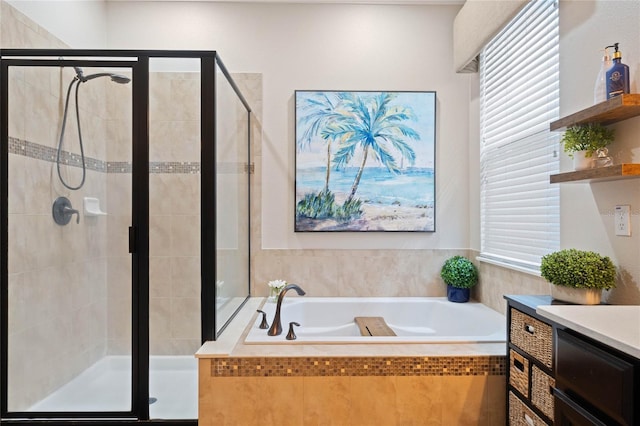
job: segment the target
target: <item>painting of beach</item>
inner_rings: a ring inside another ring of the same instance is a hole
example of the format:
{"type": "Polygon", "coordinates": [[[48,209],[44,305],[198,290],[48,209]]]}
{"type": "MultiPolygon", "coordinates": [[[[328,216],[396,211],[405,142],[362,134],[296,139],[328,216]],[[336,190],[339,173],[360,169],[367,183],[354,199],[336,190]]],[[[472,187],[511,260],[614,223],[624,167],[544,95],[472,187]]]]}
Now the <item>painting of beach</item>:
{"type": "Polygon", "coordinates": [[[295,92],[296,117],[295,232],[378,231],[435,232],[435,142],[436,92],[314,91],[299,90],[295,92]]]}

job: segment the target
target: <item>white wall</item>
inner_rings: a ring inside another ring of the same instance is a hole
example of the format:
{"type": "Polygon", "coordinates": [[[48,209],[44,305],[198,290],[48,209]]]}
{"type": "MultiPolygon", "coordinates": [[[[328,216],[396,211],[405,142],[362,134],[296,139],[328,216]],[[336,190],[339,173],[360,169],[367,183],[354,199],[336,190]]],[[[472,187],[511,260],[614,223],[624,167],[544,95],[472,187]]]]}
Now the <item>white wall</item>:
{"type": "MultiPolygon", "coordinates": [[[[637,179],[623,181],[577,184],[566,184],[561,186],[561,246],[597,251],[612,258],[620,274],[619,287],[611,293],[609,301],[613,303],[640,303],[640,185],[637,179]],[[632,237],[615,236],[614,229],[613,211],[617,204],[630,204],[632,212],[632,237]]],[[[593,105],[593,88],[600,64],[599,50],[618,41],[623,55],[622,62],[629,66],[631,73],[631,93],[637,93],[640,89],[640,1],[561,1],[560,18],[561,39],[560,50],[560,115],[564,116],[593,105]]],[[[610,147],[610,153],[616,162],[640,162],[640,116],[612,126],[616,132],[616,140],[610,147]]],[[[572,166],[569,159],[563,154],[561,170],[571,170],[572,166]]]]}
{"type": "Polygon", "coordinates": [[[75,0],[5,0],[12,6],[26,15],[68,45],[78,49],[87,48],[100,49],[106,47],[106,2],[102,0],[81,1],[75,0]]]}
{"type": "Polygon", "coordinates": [[[296,249],[325,248],[391,248],[402,249],[425,248],[467,248],[469,244],[468,160],[467,151],[468,127],[468,76],[454,74],[452,64],[452,22],[460,6],[327,5],[184,2],[110,2],[109,7],[108,43],[110,48],[177,49],[198,49],[217,50],[230,71],[262,73],[264,82],[262,166],[262,248],[296,249]],[[436,233],[332,233],[294,233],[294,113],[293,96],[296,89],[391,90],[436,90],[438,99],[437,148],[436,233]]]}

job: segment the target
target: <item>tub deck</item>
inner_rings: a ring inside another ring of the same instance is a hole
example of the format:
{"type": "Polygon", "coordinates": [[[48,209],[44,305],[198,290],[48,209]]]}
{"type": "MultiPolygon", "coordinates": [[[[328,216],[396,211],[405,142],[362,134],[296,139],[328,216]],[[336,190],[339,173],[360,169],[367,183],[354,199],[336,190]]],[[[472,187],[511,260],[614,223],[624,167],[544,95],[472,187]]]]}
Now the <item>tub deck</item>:
{"type": "Polygon", "coordinates": [[[438,343],[390,344],[386,343],[356,344],[313,344],[297,345],[269,344],[253,345],[243,343],[250,329],[250,325],[256,321],[258,315],[256,311],[264,302],[265,298],[251,298],[225,330],[217,341],[206,341],[197,352],[195,356],[200,359],[226,357],[293,357],[316,356],[355,357],[374,356],[485,356],[506,356],[506,342],[500,342],[438,343]]]}
{"type": "Polygon", "coordinates": [[[223,424],[300,425],[332,424],[375,425],[422,424],[441,425],[488,425],[505,424],[506,378],[506,346],[505,342],[385,344],[322,344],[312,343],[301,345],[271,344],[245,344],[244,340],[256,316],[263,299],[251,299],[216,342],[205,342],[196,355],[199,359],[199,423],[204,426],[223,424]]]}

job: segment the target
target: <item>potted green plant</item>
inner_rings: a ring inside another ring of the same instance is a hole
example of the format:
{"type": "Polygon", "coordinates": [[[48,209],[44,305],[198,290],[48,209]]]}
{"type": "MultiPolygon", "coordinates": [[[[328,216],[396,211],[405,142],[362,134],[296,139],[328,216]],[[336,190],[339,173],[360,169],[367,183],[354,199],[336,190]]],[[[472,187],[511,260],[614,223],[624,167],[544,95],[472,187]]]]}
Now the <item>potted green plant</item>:
{"type": "Polygon", "coordinates": [[[447,286],[447,297],[449,301],[461,303],[469,301],[470,293],[470,289],[478,283],[478,271],[474,264],[468,259],[460,255],[456,255],[446,260],[441,270],[441,277],[447,286]]]}
{"type": "Polygon", "coordinates": [[[597,123],[590,123],[571,126],[564,133],[561,141],[564,147],[564,151],[574,160],[574,169],[579,170],[587,169],[593,167],[594,155],[598,149],[604,148],[614,141],[614,130],[597,123]]]}
{"type": "Polygon", "coordinates": [[[551,289],[552,296],[556,299],[581,304],[600,304],[602,290],[616,287],[616,269],[610,258],[594,252],[574,249],[564,249],[542,257],[540,270],[541,276],[552,284],[551,289]]]}

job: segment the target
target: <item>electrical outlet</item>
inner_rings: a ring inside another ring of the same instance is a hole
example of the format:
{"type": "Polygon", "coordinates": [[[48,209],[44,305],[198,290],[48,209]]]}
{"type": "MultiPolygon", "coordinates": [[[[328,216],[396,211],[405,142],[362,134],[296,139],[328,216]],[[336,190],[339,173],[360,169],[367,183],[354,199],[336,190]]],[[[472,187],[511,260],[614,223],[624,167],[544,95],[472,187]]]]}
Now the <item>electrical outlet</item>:
{"type": "Polygon", "coordinates": [[[620,236],[631,236],[630,221],[630,205],[620,205],[615,207],[615,235],[620,236]]]}

